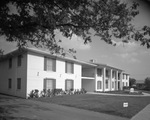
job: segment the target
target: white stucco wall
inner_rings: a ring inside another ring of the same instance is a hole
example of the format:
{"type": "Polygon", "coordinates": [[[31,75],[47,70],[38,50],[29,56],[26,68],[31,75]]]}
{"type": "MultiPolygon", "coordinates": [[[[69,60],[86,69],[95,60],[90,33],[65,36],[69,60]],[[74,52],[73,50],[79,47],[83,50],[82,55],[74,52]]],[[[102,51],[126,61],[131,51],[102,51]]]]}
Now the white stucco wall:
{"type": "Polygon", "coordinates": [[[27,69],[26,71],[27,58],[26,54],[21,55],[23,56],[22,58],[22,62],[21,66],[18,67],[17,64],[17,56],[12,56],[12,68],[7,67],[9,66],[9,59],[5,59],[5,60],[0,62],[0,92],[3,93],[7,94],[21,97],[25,98],[26,94],[26,76],[27,72],[26,74],[27,69]],[[17,90],[17,78],[21,78],[21,89],[19,90],[17,90]],[[12,81],[12,87],[10,90],[8,87],[8,79],[11,79],[12,81]]]}
{"type": "Polygon", "coordinates": [[[64,90],[65,90],[65,81],[66,79],[70,79],[74,80],[74,89],[81,89],[81,65],[77,64],[74,64],[74,74],[69,74],[65,73],[65,61],[56,59],[56,72],[46,71],[44,71],[44,55],[39,55],[35,53],[29,53],[27,57],[28,61],[27,68],[27,95],[29,94],[31,90],[36,89],[41,90],[39,91],[43,90],[43,82],[45,78],[57,79],[56,80],[56,88],[60,88],[64,90]]]}

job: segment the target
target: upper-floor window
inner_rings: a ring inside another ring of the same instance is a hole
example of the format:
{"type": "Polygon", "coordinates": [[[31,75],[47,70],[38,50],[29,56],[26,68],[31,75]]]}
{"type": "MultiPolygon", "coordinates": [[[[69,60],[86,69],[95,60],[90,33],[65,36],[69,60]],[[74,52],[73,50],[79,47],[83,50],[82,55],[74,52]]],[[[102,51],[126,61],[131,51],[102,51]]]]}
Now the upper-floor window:
{"type": "Polygon", "coordinates": [[[123,74],[123,79],[125,79],[125,74],[123,74]]]}
{"type": "Polygon", "coordinates": [[[17,59],[17,65],[20,66],[21,66],[22,62],[22,55],[19,55],[17,59]]]}
{"type": "Polygon", "coordinates": [[[102,76],[102,69],[98,68],[97,71],[97,76],[102,76]]]}
{"type": "Polygon", "coordinates": [[[116,78],[116,72],[114,71],[112,71],[112,78],[116,78]]]}
{"type": "Polygon", "coordinates": [[[73,75],[74,71],[74,64],[70,62],[66,62],[66,67],[65,72],[68,73],[72,73],[73,75]]]}
{"type": "Polygon", "coordinates": [[[109,72],[110,71],[106,70],[106,77],[109,77],[109,72]]]}
{"type": "Polygon", "coordinates": [[[44,70],[47,71],[54,71],[55,73],[56,69],[56,60],[51,58],[46,58],[45,56],[44,61],[44,70]]]}
{"type": "Polygon", "coordinates": [[[118,73],[118,80],[122,79],[121,78],[120,74],[121,75],[122,74],[118,73]]]}
{"type": "Polygon", "coordinates": [[[9,58],[9,68],[12,68],[12,58],[9,58]]]}

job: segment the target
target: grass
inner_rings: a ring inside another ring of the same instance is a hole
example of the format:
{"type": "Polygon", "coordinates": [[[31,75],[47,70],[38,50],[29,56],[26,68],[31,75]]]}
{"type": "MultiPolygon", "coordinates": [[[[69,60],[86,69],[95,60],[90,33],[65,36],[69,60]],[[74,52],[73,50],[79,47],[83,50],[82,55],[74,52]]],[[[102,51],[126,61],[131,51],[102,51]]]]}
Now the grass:
{"type": "Polygon", "coordinates": [[[44,102],[52,103],[62,105],[78,108],[94,111],[103,113],[115,115],[129,118],[133,117],[136,114],[143,109],[146,105],[150,104],[150,97],[141,97],[123,96],[113,96],[97,95],[83,94],[81,95],[73,95],[61,96],[50,98],[40,98],[36,99],[36,100],[44,102]],[[129,106],[127,108],[123,108],[123,104],[124,102],[128,102],[129,106]]]}

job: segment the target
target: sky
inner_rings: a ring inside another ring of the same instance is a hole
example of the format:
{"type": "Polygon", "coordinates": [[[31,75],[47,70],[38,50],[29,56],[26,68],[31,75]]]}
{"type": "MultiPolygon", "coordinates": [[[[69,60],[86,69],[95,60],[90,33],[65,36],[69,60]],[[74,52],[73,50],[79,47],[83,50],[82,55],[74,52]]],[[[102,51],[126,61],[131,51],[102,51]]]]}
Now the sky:
{"type": "MultiPolygon", "coordinates": [[[[150,77],[150,49],[147,49],[146,46],[140,46],[139,42],[132,41],[129,43],[125,43],[119,42],[118,41],[116,46],[109,45],[103,41],[98,37],[92,37],[92,42],[89,44],[84,45],[83,43],[83,39],[75,35],[73,36],[71,40],[69,39],[64,38],[59,34],[57,37],[63,38],[61,45],[67,49],[72,48],[73,48],[77,51],[76,55],[77,59],[85,61],[89,61],[89,60],[93,59],[98,63],[107,64],[111,66],[119,68],[125,70],[126,73],[130,74],[130,77],[134,78],[137,80],[143,80],[147,77],[150,77]]],[[[146,25],[150,26],[150,4],[149,4],[143,0],[134,0],[140,3],[140,5],[139,9],[140,13],[135,19],[133,23],[134,24],[138,27],[140,28],[141,26],[146,25]]],[[[4,36],[0,38],[0,48],[4,50],[5,52],[3,53],[7,53],[11,51],[16,48],[16,43],[12,42],[13,43],[7,42],[6,41],[4,36]]],[[[131,0],[128,0],[129,4],[131,0]]]]}

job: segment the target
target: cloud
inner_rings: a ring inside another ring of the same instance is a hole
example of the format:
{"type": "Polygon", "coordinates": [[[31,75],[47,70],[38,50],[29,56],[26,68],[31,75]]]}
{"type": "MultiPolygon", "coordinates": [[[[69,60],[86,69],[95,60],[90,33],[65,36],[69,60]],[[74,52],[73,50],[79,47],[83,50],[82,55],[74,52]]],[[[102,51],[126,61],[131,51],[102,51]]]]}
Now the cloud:
{"type": "Polygon", "coordinates": [[[114,40],[112,40],[114,44],[115,42],[116,46],[117,50],[118,49],[122,52],[128,52],[133,51],[139,48],[140,46],[140,44],[136,42],[132,41],[127,42],[129,43],[124,43],[121,41],[118,42],[114,40]]]}
{"type": "Polygon", "coordinates": [[[139,63],[140,61],[138,58],[140,54],[139,52],[140,48],[140,45],[137,43],[133,41],[132,41],[128,43],[116,42],[116,47],[117,45],[116,50],[117,50],[115,54],[114,55],[120,58],[121,58],[121,60],[125,62],[125,61],[129,63],[139,63]]]}
{"type": "Polygon", "coordinates": [[[75,35],[73,35],[71,39],[66,39],[68,38],[61,37],[62,39],[61,38],[62,42],[60,44],[61,46],[67,49],[72,48],[74,48],[76,50],[89,50],[91,48],[90,44],[84,44],[84,40],[82,38],[75,35]]]}

